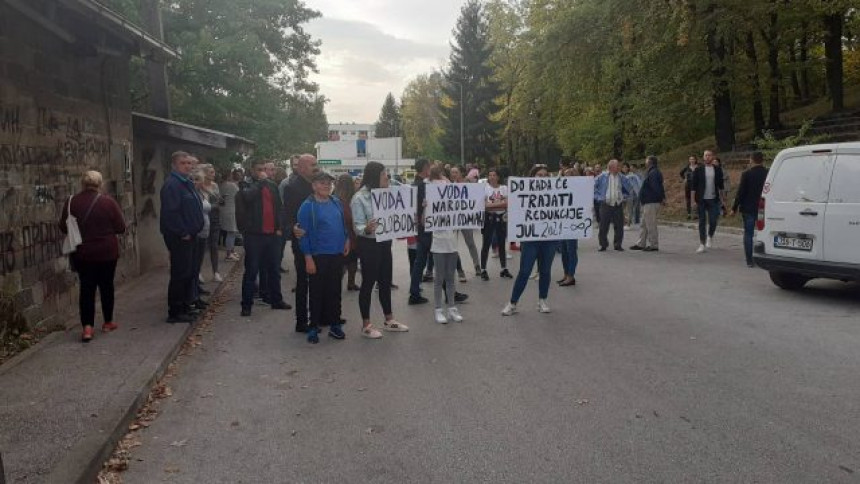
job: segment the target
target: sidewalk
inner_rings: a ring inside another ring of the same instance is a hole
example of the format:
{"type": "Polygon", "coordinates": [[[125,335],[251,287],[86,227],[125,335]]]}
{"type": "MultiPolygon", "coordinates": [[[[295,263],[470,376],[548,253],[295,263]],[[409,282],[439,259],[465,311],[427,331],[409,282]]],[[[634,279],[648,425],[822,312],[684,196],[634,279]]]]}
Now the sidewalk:
{"type": "MultiPolygon", "coordinates": [[[[169,274],[166,268],[150,272],[121,286],[117,291],[116,320],[121,328],[110,334],[101,333],[98,318],[95,339],[86,345],[80,342],[80,325],[70,331],[51,334],[38,344],[0,366],[0,452],[8,483],[92,483],[118,440],[125,434],[139,406],[144,403],[152,385],[160,378],[193,328],[190,324],[166,324],[166,287],[169,274]]],[[[213,282],[205,285],[215,296],[224,286],[213,282]]],[[[231,274],[236,263],[223,262],[223,274],[231,274]]]]}

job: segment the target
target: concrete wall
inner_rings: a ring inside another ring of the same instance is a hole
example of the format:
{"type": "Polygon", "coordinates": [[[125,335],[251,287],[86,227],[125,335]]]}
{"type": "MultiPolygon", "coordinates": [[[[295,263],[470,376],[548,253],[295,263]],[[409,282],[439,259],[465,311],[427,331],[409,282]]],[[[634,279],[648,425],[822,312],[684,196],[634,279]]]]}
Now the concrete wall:
{"type": "MultiPolygon", "coordinates": [[[[138,274],[137,244],[130,161],[131,123],[128,71],[129,57],[117,50],[110,57],[91,49],[77,49],[0,2],[0,294],[14,299],[16,308],[24,314],[31,329],[63,321],[77,311],[76,276],[68,271],[67,259],[60,254],[62,236],[57,224],[62,205],[69,196],[79,190],[79,180],[83,170],[94,169],[103,173],[106,191],[116,198],[130,223],[129,233],[121,239],[122,252],[117,279],[121,280],[138,274]]],[[[99,29],[90,25],[63,25],[68,29],[91,34],[99,29]]],[[[4,319],[0,317],[0,340],[4,331],[4,319]]]]}

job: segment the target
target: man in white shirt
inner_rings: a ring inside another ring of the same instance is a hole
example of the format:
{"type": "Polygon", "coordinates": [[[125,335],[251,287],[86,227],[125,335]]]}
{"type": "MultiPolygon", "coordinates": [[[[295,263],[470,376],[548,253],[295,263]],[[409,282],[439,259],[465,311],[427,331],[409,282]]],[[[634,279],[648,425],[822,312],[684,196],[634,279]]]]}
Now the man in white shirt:
{"type": "Polygon", "coordinates": [[[699,220],[699,228],[700,244],[696,252],[701,254],[712,247],[712,239],[716,230],[723,200],[725,199],[724,178],[722,168],[714,163],[715,156],[712,150],[705,150],[703,157],[704,163],[697,166],[693,173],[691,192],[691,197],[696,203],[699,220]]]}

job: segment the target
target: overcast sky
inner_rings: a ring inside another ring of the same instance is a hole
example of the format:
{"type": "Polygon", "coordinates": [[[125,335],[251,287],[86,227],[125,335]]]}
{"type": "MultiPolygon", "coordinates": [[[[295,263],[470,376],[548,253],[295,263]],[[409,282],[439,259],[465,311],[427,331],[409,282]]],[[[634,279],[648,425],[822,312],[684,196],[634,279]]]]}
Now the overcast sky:
{"type": "Polygon", "coordinates": [[[329,123],[350,122],[375,123],[387,92],[392,92],[398,101],[406,84],[417,75],[444,66],[449,54],[449,39],[464,0],[304,0],[307,6],[321,12],[323,17],[308,24],[307,29],[315,38],[322,41],[321,54],[317,59],[320,72],[311,78],[320,85],[322,94],[329,99],[326,110],[329,123]]]}

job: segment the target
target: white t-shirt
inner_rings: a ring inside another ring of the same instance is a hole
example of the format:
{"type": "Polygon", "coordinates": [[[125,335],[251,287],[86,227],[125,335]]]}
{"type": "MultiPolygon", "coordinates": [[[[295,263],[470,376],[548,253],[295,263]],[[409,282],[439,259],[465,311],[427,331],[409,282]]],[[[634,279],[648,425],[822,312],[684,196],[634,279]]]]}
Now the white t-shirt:
{"type": "MultiPolygon", "coordinates": [[[[458,248],[456,233],[458,231],[450,230],[432,232],[432,237],[431,252],[443,254],[448,253],[456,253],[458,248]]],[[[447,184],[447,181],[431,181],[430,184],[447,184]]]]}
{"type": "MultiPolygon", "coordinates": [[[[508,200],[508,187],[505,185],[500,185],[494,189],[488,182],[485,185],[486,194],[485,198],[487,203],[495,203],[508,200]]],[[[495,208],[493,209],[487,209],[487,211],[498,213],[505,213],[507,208],[495,208]]]]}
{"type": "Polygon", "coordinates": [[[704,168],[706,181],[704,190],[703,199],[708,200],[712,200],[716,198],[715,179],[715,170],[714,166],[710,165],[706,165],[704,168]]]}

